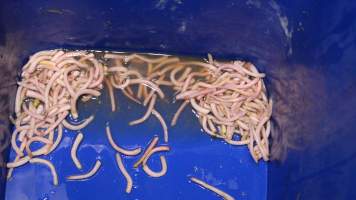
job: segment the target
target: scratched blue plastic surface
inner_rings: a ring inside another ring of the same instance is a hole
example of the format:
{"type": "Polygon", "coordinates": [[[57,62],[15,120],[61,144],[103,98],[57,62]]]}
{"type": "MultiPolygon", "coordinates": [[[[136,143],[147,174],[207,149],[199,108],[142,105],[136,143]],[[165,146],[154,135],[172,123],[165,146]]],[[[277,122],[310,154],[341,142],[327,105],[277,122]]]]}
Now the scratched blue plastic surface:
{"type": "MultiPolygon", "coordinates": [[[[253,165],[245,148],[234,148],[219,141],[213,141],[200,132],[198,123],[187,109],[179,126],[171,130],[170,144],[173,149],[167,156],[169,167],[168,175],[160,179],[147,178],[140,170],[134,178],[136,188],[130,196],[124,194],[124,180],[115,166],[114,157],[103,134],[104,124],[109,120],[120,144],[129,145],[146,145],[152,134],[162,134],[153,119],[147,126],[126,127],[128,120],[139,116],[143,111],[122,115],[118,112],[117,120],[110,114],[108,105],[100,105],[105,108],[96,114],[97,120],[84,131],[86,135],[84,143],[92,145],[80,149],[79,157],[85,160],[84,168],[93,163],[96,156],[101,156],[104,168],[92,179],[81,183],[66,182],[63,177],[77,172],[70,159],[68,147],[63,147],[53,154],[55,166],[59,167],[60,187],[51,187],[51,178],[46,167],[29,165],[14,171],[14,180],[7,182],[6,187],[8,199],[97,199],[104,196],[108,199],[194,199],[218,199],[209,192],[188,183],[187,175],[195,175],[213,183],[241,199],[305,199],[309,200],[334,199],[356,199],[356,190],[352,189],[356,182],[355,135],[356,79],[356,2],[344,0],[337,1],[309,0],[292,1],[232,0],[198,0],[194,1],[176,0],[146,0],[79,1],[62,0],[58,1],[39,0],[29,1],[21,0],[17,1],[3,0],[0,4],[0,65],[1,101],[11,101],[15,89],[3,93],[4,86],[16,79],[16,69],[23,65],[29,55],[39,50],[55,48],[92,49],[156,52],[203,56],[208,52],[222,58],[243,58],[253,61],[259,69],[267,74],[266,85],[274,101],[273,119],[276,125],[272,140],[272,157],[283,161],[274,161],[268,164],[253,165]],[[105,147],[99,154],[100,144],[105,147]]],[[[1,195],[5,197],[5,168],[1,169],[1,195]]],[[[1,108],[0,113],[10,114],[12,107],[1,108]]],[[[73,135],[69,133],[64,142],[71,143],[73,135]]],[[[128,158],[129,165],[134,161],[128,158]]],[[[155,159],[153,166],[158,167],[155,159]]]]}

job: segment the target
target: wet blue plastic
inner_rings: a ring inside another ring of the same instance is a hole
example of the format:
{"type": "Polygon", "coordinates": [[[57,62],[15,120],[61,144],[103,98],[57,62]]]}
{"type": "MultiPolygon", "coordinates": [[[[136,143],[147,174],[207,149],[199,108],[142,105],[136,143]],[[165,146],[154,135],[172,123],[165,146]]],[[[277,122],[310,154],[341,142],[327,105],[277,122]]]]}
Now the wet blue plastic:
{"type": "MultiPolygon", "coordinates": [[[[241,199],[356,199],[356,192],[353,188],[356,178],[355,142],[356,100],[355,80],[356,74],[355,24],[356,4],[350,1],[260,1],[256,0],[198,1],[173,0],[141,1],[108,1],[104,3],[97,1],[76,2],[67,0],[61,1],[11,1],[5,0],[0,3],[0,33],[1,101],[10,102],[15,90],[11,85],[16,78],[15,69],[21,67],[28,56],[39,50],[63,47],[77,49],[95,49],[156,52],[203,56],[208,52],[218,57],[247,59],[253,61],[259,69],[267,74],[266,83],[274,102],[273,117],[276,125],[273,136],[272,150],[274,158],[280,160],[269,163],[268,167],[263,163],[253,164],[245,148],[236,148],[211,139],[200,133],[198,124],[188,111],[184,114],[187,124],[171,130],[171,142],[173,150],[167,157],[169,165],[168,175],[160,179],[147,178],[141,171],[134,179],[136,187],[131,195],[124,194],[124,180],[115,166],[113,151],[109,149],[103,133],[105,121],[100,118],[86,130],[88,136],[79,154],[86,164],[93,163],[96,155],[103,159],[104,168],[92,180],[77,183],[64,181],[64,176],[75,173],[75,169],[69,157],[69,147],[60,148],[53,156],[53,163],[59,167],[60,187],[52,187],[48,170],[41,166],[29,165],[14,171],[14,180],[6,183],[7,199],[25,199],[24,195],[32,199],[133,199],[190,199],[194,198],[217,199],[211,193],[188,183],[187,175],[194,175],[208,181],[241,199]],[[20,178],[27,181],[13,181],[20,178]]],[[[160,135],[159,126],[149,127],[140,126],[129,128],[123,125],[129,120],[118,113],[118,120],[110,122],[118,136],[118,142],[128,145],[133,143],[146,144],[155,128],[160,135]]],[[[12,105],[7,103],[0,111],[4,116],[10,113],[12,105]]],[[[108,106],[96,115],[106,118],[110,110],[108,106]]],[[[70,143],[73,136],[69,133],[64,142],[70,143]]],[[[4,196],[5,182],[2,178],[2,192],[4,196]]],[[[0,124],[8,124],[5,116],[0,124]]]]}
{"type": "MultiPolygon", "coordinates": [[[[115,159],[115,152],[110,145],[105,134],[105,126],[108,121],[116,142],[125,148],[146,147],[154,135],[158,135],[161,139],[159,144],[164,145],[162,130],[158,121],[152,116],[146,124],[135,126],[128,126],[129,122],[140,117],[145,112],[145,108],[133,108],[138,105],[128,101],[122,95],[118,95],[119,109],[118,113],[111,113],[108,96],[105,92],[99,100],[101,106],[94,102],[79,109],[83,117],[95,113],[96,120],[82,131],[84,135],[84,140],[80,146],[78,156],[83,166],[83,170],[77,170],[70,157],[70,149],[75,136],[75,132],[66,132],[60,147],[48,157],[56,166],[59,177],[59,186],[52,186],[52,178],[48,169],[40,165],[30,165],[14,170],[13,180],[7,182],[6,199],[22,199],[26,197],[30,199],[153,199],[161,198],[166,199],[190,199],[193,195],[206,199],[216,199],[216,195],[189,183],[189,176],[196,176],[222,188],[231,194],[242,199],[262,199],[266,197],[267,168],[265,164],[256,165],[249,155],[247,148],[236,148],[219,141],[211,139],[201,132],[199,122],[188,108],[178,123],[177,127],[171,129],[169,144],[171,151],[166,155],[168,166],[168,174],[160,178],[150,178],[141,170],[135,170],[131,167],[139,157],[126,157],[122,160],[133,178],[134,186],[132,193],[128,195],[125,192],[126,182],[118,168],[115,159]],[[94,177],[84,181],[67,181],[65,177],[71,175],[85,172],[91,169],[95,162],[96,158],[101,160],[103,166],[94,177]]],[[[151,166],[155,171],[160,169],[159,156],[154,156],[151,160],[151,166]]],[[[167,113],[167,103],[162,102],[157,108],[163,114],[167,113]]],[[[170,120],[173,115],[169,115],[170,120]]]]}

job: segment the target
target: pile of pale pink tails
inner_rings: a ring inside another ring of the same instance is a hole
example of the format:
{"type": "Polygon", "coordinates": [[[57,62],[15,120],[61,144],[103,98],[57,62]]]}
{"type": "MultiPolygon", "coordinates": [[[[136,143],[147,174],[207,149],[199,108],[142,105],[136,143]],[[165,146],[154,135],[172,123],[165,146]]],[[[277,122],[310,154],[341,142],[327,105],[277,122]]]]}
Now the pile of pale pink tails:
{"type": "MultiPolygon", "coordinates": [[[[72,52],[66,52],[59,50],[53,51],[44,51],[37,53],[31,57],[29,61],[23,68],[22,79],[18,84],[19,85],[16,96],[15,109],[15,119],[12,119],[15,126],[11,141],[12,147],[17,155],[14,161],[7,164],[10,169],[7,176],[11,178],[12,169],[31,161],[31,159],[37,156],[49,154],[58,146],[61,141],[64,127],[78,130],[86,125],[93,120],[93,116],[85,120],[79,125],[72,125],[65,120],[70,112],[73,118],[78,118],[76,103],[79,98],[86,100],[100,95],[99,91],[103,88],[102,83],[104,79],[104,66],[94,58],[94,54],[80,51],[72,52]],[[34,151],[31,148],[31,144],[35,142],[43,144],[42,147],[34,151]]],[[[47,163],[48,161],[41,160],[47,163]]]]}
{"type": "Polygon", "coordinates": [[[247,145],[253,158],[256,162],[262,158],[266,161],[269,159],[269,138],[271,127],[270,119],[272,112],[272,101],[267,98],[265,85],[262,79],[265,75],[258,72],[254,65],[248,62],[236,61],[232,63],[219,63],[210,59],[209,64],[201,65],[205,68],[207,76],[203,73],[191,73],[185,80],[178,89],[179,93],[176,98],[189,102],[198,115],[200,122],[205,132],[212,136],[224,139],[228,143],[234,145],[247,145]],[[201,75],[205,77],[202,80],[197,77],[201,75]]]}
{"type": "MultiPolygon", "coordinates": [[[[12,147],[16,154],[16,159],[6,165],[10,170],[7,177],[11,177],[12,169],[30,162],[46,164],[51,170],[53,175],[57,176],[54,167],[49,161],[38,157],[51,153],[60,144],[64,128],[72,130],[81,130],[93,120],[94,116],[84,119],[80,124],[67,121],[69,115],[74,119],[78,118],[77,104],[78,100],[86,101],[99,96],[104,83],[109,92],[112,111],[116,111],[117,105],[113,89],[118,89],[130,100],[147,107],[147,111],[141,118],[131,121],[130,126],[145,122],[152,114],[162,126],[164,142],[168,142],[168,128],[164,119],[155,107],[157,101],[166,97],[161,87],[169,87],[176,92],[175,100],[181,101],[181,105],[171,120],[171,126],[176,125],[181,112],[189,105],[193,108],[205,132],[214,137],[220,138],[233,145],[246,145],[255,161],[262,159],[266,161],[269,159],[269,138],[271,127],[270,119],[272,112],[272,101],[268,99],[263,79],[265,75],[258,72],[253,64],[241,61],[227,62],[217,62],[209,55],[207,62],[164,55],[150,55],[77,51],[51,50],[53,51],[42,51],[33,55],[23,69],[21,80],[17,91],[15,107],[15,115],[12,119],[15,126],[11,141],[12,147]],[[35,142],[43,145],[35,150],[30,147],[35,142]]],[[[167,169],[165,157],[161,156],[162,171],[158,172],[152,171],[146,163],[149,156],[156,152],[169,151],[169,146],[155,146],[159,138],[155,137],[134,167],[142,165],[144,171],[150,176],[157,177],[164,175],[167,169]]],[[[131,191],[132,181],[122,162],[120,154],[128,156],[134,156],[141,153],[141,149],[127,150],[116,145],[107,126],[106,131],[110,143],[117,152],[117,159],[118,165],[128,182],[127,192],[131,191]]],[[[76,150],[83,137],[80,132],[74,142],[71,153],[73,161],[79,170],[82,165],[76,155],[76,150]]],[[[69,176],[70,180],[85,178],[92,175],[99,169],[101,164],[99,159],[91,171],[86,174],[69,176]]]]}

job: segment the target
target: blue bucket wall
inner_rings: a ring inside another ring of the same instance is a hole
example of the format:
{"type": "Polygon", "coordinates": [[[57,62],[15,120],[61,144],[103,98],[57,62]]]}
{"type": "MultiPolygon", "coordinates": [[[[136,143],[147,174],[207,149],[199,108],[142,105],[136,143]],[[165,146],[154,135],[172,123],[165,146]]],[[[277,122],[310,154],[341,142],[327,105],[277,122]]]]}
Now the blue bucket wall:
{"type": "Polygon", "coordinates": [[[287,65],[280,68],[277,77],[279,83],[271,83],[275,86],[272,92],[280,95],[274,95],[280,103],[276,103],[274,117],[279,123],[279,136],[274,138],[277,151],[286,152],[283,163],[272,162],[269,166],[268,199],[356,199],[356,191],[350,187],[355,184],[356,173],[352,171],[356,166],[356,151],[354,146],[356,126],[355,125],[356,113],[353,109],[356,105],[356,92],[355,87],[356,79],[356,45],[356,2],[346,1],[300,1],[292,3],[288,1],[283,1],[284,8],[293,29],[293,35],[292,39],[293,53],[287,60],[287,65]],[[296,147],[285,151],[281,148],[277,148],[280,144],[289,144],[296,147]]]}
{"type": "MultiPolygon", "coordinates": [[[[183,0],[149,1],[109,1],[102,3],[95,1],[9,1],[5,0],[0,3],[0,65],[1,69],[0,92],[4,107],[1,111],[1,126],[8,126],[7,117],[11,111],[14,88],[13,83],[16,78],[16,71],[30,54],[40,50],[63,47],[77,49],[95,49],[156,52],[189,55],[205,56],[208,51],[219,58],[240,58],[254,61],[260,70],[267,73],[266,83],[275,104],[273,117],[276,125],[273,137],[272,151],[274,159],[281,160],[269,163],[267,199],[356,199],[356,192],[350,187],[356,183],[356,175],[350,171],[356,167],[353,144],[356,138],[355,131],[356,112],[352,108],[356,106],[356,92],[354,88],[356,71],[355,48],[355,4],[344,1],[333,2],[315,1],[282,2],[250,0],[244,1],[195,1],[187,2],[183,0]]],[[[261,191],[253,191],[255,183],[247,181],[250,191],[263,194],[253,196],[255,200],[267,196],[261,191]]],[[[5,190],[4,168],[2,168],[2,195],[5,190]]],[[[262,167],[251,165],[248,170],[252,173],[262,167]]],[[[176,143],[179,147],[179,141],[188,141],[178,137],[176,143]]],[[[3,158],[7,158],[9,152],[3,151],[3,158]]],[[[181,144],[182,149],[189,148],[181,144]]],[[[197,140],[203,144],[207,141],[197,140]]],[[[119,186],[111,188],[119,190],[119,186]]],[[[73,194],[81,192],[73,190],[73,194]]],[[[187,195],[180,198],[187,199],[187,195]]]]}

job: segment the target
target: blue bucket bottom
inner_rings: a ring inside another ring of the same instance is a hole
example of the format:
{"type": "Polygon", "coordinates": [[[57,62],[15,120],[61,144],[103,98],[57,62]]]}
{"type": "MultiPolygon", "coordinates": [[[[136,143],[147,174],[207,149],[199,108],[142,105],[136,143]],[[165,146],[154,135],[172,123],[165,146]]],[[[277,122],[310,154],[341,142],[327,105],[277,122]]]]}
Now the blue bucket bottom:
{"type": "MultiPolygon", "coordinates": [[[[132,178],[134,186],[130,194],[125,194],[126,181],[116,165],[115,152],[110,145],[105,134],[105,125],[109,122],[115,142],[124,148],[132,148],[140,146],[144,149],[155,134],[160,137],[159,144],[164,144],[162,130],[158,121],[152,115],[146,123],[135,126],[129,126],[128,122],[142,116],[145,111],[143,107],[125,100],[121,93],[115,93],[118,104],[118,112],[112,113],[108,101],[108,96],[105,91],[99,99],[79,106],[80,119],[95,113],[95,120],[83,130],[84,138],[78,150],[77,155],[83,166],[82,171],[76,168],[70,156],[70,150],[77,132],[65,130],[61,144],[54,152],[44,158],[50,160],[54,165],[58,174],[59,180],[59,186],[52,185],[52,175],[46,166],[38,164],[27,164],[14,170],[12,178],[6,183],[6,200],[47,199],[53,200],[82,199],[133,199],[137,200],[156,199],[187,199],[198,198],[206,200],[211,199],[217,199],[216,195],[209,191],[205,190],[189,181],[190,176],[197,177],[239,199],[259,200],[266,199],[267,183],[267,164],[263,161],[256,164],[252,159],[246,147],[233,146],[217,139],[213,139],[201,131],[200,124],[190,109],[186,109],[180,117],[175,127],[169,127],[169,145],[172,149],[165,154],[169,170],[165,176],[158,178],[153,178],[146,175],[142,169],[133,169],[133,164],[141,156],[129,157],[124,157],[123,162],[132,178]],[[101,159],[102,165],[97,174],[87,180],[79,181],[69,181],[65,178],[70,175],[86,173],[93,167],[96,159],[101,159]]],[[[161,101],[156,109],[161,112],[168,124],[179,104],[169,105],[161,101]]],[[[149,163],[152,169],[159,170],[161,166],[159,156],[155,155],[150,159],[149,163]]],[[[10,160],[14,159],[15,153],[11,151],[10,160]]]]}

